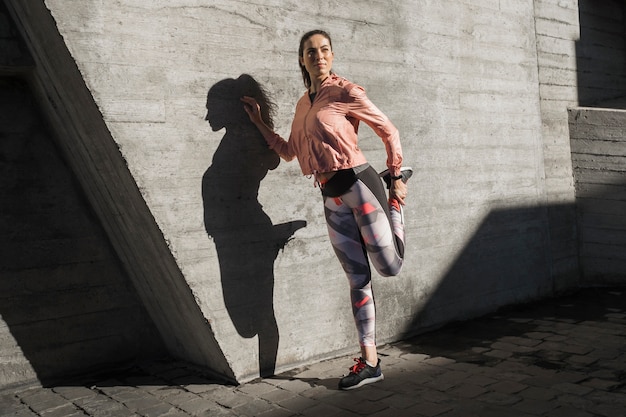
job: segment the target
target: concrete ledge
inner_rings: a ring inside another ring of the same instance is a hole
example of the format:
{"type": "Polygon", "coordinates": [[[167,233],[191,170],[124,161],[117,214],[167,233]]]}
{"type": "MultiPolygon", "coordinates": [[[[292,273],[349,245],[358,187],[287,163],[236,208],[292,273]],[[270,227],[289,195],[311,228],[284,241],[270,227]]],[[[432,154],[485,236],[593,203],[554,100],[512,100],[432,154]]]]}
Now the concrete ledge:
{"type": "Polygon", "coordinates": [[[570,131],[578,216],[580,255],[580,261],[584,281],[590,284],[623,284],[626,280],[626,222],[626,140],[624,133],[626,129],[626,110],[620,109],[584,107],[569,109],[570,131]]]}

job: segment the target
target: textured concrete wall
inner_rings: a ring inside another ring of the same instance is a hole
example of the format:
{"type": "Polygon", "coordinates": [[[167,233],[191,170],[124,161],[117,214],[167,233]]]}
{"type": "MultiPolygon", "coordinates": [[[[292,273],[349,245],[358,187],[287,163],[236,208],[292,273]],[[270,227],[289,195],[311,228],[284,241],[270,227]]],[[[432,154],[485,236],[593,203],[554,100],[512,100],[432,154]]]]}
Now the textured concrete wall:
{"type": "Polygon", "coordinates": [[[621,110],[606,108],[578,108],[570,110],[570,125],[579,222],[580,256],[581,271],[586,284],[626,284],[626,110],[621,110]]]}
{"type": "MultiPolygon", "coordinates": [[[[575,65],[571,59],[577,35],[576,1],[522,0],[356,2],[265,2],[184,0],[103,2],[48,0],[44,1],[124,161],[180,272],[169,262],[159,271],[163,248],[139,250],[142,238],[132,232],[148,230],[143,240],[159,246],[132,189],[114,182],[123,170],[109,149],[112,169],[103,164],[94,174],[85,159],[101,141],[93,140],[84,155],[66,150],[89,193],[151,314],[170,349],[227,375],[219,358],[222,353],[236,380],[254,378],[261,368],[283,368],[356,349],[356,335],[350,311],[346,280],[328,244],[319,193],[294,163],[276,165],[236,109],[216,113],[233,117],[239,127],[213,130],[205,120],[208,90],[223,80],[249,74],[268,89],[277,104],[276,129],[287,136],[294,104],[303,91],[296,56],[300,34],[321,26],[333,34],[336,72],[366,87],[370,97],[401,130],[406,162],[415,168],[406,214],[409,244],[405,269],[399,277],[375,280],[379,316],[378,341],[385,342],[453,320],[469,318],[508,304],[536,298],[576,283],[576,253],[573,222],[573,197],[566,106],[576,100],[575,65]],[[112,204],[100,189],[121,200],[131,195],[130,205],[112,204]],[[131,213],[140,225],[117,220],[131,213]]],[[[31,21],[37,2],[7,1],[21,18],[32,45],[43,45],[46,38],[31,21]]],[[[384,146],[367,127],[361,129],[361,145],[373,166],[384,168],[384,146]]],[[[42,47],[37,55],[42,63],[59,61],[42,47]]],[[[70,110],[74,123],[82,123],[82,107],[70,110]]],[[[44,67],[53,75],[66,70],[62,64],[44,67]]],[[[54,78],[54,88],[68,87],[66,77],[54,78]]],[[[235,104],[237,88],[231,99],[220,103],[221,110],[235,104]]]]}
{"type": "Polygon", "coordinates": [[[63,40],[49,11],[41,1],[14,2],[4,1],[32,56],[34,65],[26,78],[53,132],[59,149],[99,219],[119,258],[171,354],[202,365],[232,381],[234,376],[215,339],[208,320],[204,317],[174,258],[173,254],[137,186],[97,106],[63,40]]]}
{"type": "Polygon", "coordinates": [[[4,8],[0,3],[0,172],[0,364],[0,387],[37,379],[45,385],[57,378],[147,357],[167,355],[156,330],[110,245],[107,237],[55,145],[53,136],[26,81],[34,64],[4,8]]]}
{"type": "Polygon", "coordinates": [[[576,51],[577,43],[580,37],[580,29],[578,0],[557,1],[553,0],[534,0],[539,91],[541,114],[542,153],[545,179],[544,185],[550,236],[551,267],[555,290],[565,289],[578,284],[578,250],[576,236],[575,196],[573,186],[572,171],[567,118],[567,107],[578,104],[577,77],[578,61],[576,51]]]}
{"type": "Polygon", "coordinates": [[[620,0],[611,0],[599,2],[592,0],[579,0],[580,36],[576,43],[576,49],[578,96],[578,105],[594,107],[596,106],[607,107],[613,106],[608,101],[622,98],[626,96],[626,4],[620,0]]]}
{"type": "Polygon", "coordinates": [[[159,357],[166,354],[156,330],[100,226],[55,147],[31,93],[25,83],[9,78],[0,78],[0,272],[0,386],[36,379],[45,384],[57,378],[148,357],[159,357]]]}
{"type": "Polygon", "coordinates": [[[569,112],[569,119],[579,230],[581,272],[584,284],[623,284],[626,276],[624,249],[625,244],[624,191],[626,184],[626,173],[624,169],[624,141],[626,129],[626,12],[626,4],[621,1],[596,2],[589,0],[579,0],[580,37],[576,44],[578,96],[578,104],[589,107],[573,106],[569,112]]]}
{"type": "Polygon", "coordinates": [[[576,227],[575,197],[574,193],[567,112],[567,108],[596,103],[626,96],[626,41],[625,6],[622,0],[614,0],[599,2],[592,0],[534,0],[537,44],[538,72],[542,126],[543,153],[545,172],[545,187],[550,227],[551,266],[555,289],[565,289],[577,284],[578,245],[576,227]]]}

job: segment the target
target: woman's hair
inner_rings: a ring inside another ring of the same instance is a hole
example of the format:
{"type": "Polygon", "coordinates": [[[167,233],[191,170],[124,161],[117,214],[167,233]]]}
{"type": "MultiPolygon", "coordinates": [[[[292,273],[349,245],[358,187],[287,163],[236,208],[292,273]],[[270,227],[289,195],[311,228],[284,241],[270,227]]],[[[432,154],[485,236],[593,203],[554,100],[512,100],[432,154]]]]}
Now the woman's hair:
{"type": "Polygon", "coordinates": [[[332,40],[329,33],[323,30],[316,29],[308,32],[303,35],[300,41],[298,62],[302,73],[304,84],[307,89],[311,87],[311,79],[309,74],[305,66],[301,62],[300,58],[302,58],[304,53],[304,45],[307,40],[311,37],[315,35],[321,35],[325,37],[329,42],[332,51],[332,40]]]}

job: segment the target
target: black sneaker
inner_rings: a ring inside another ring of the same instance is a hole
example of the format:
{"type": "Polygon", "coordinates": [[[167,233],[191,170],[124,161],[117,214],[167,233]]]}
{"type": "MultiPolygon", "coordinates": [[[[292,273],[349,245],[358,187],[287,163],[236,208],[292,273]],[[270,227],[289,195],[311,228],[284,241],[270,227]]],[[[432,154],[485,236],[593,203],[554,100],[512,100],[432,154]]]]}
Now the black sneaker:
{"type": "MultiPolygon", "coordinates": [[[[401,167],[401,172],[400,174],[404,183],[407,183],[408,181],[411,177],[413,173],[413,171],[411,167],[401,167]]],[[[385,183],[387,187],[387,189],[389,189],[391,185],[391,177],[388,169],[385,170],[379,173],[379,175],[383,180],[385,183]]]]}
{"type": "Polygon", "coordinates": [[[363,358],[354,359],[357,363],[350,368],[350,373],[339,381],[339,389],[346,390],[356,389],[364,385],[383,380],[384,376],[382,373],[379,359],[376,367],[369,366],[363,358]]]}

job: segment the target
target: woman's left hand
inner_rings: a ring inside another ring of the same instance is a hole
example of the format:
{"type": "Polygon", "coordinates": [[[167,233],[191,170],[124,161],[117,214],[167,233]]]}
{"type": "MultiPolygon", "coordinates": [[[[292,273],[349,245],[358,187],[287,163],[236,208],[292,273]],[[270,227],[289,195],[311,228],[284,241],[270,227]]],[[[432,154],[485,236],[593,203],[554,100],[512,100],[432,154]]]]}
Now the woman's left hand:
{"type": "Polygon", "coordinates": [[[407,195],[408,188],[406,184],[400,179],[396,180],[392,180],[392,181],[389,193],[389,197],[398,201],[398,204],[405,205],[405,199],[407,195]]]}

